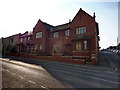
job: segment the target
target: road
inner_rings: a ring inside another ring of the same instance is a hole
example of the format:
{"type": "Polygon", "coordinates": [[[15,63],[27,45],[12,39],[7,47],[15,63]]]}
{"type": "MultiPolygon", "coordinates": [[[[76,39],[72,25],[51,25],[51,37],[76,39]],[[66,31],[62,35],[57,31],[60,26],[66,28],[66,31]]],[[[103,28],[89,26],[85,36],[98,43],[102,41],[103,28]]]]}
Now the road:
{"type": "Polygon", "coordinates": [[[119,71],[120,67],[120,55],[117,54],[109,51],[99,51],[98,58],[99,58],[98,63],[98,65],[108,67],[115,69],[118,69],[119,71]]]}
{"type": "MultiPolygon", "coordinates": [[[[33,64],[29,64],[27,63],[14,60],[5,59],[1,58],[0,60],[2,60],[2,70],[3,88],[44,88],[48,90],[51,88],[118,88],[118,85],[120,85],[118,75],[119,73],[115,71],[107,70],[109,71],[103,70],[98,70],[82,68],[78,66],[67,64],[63,64],[55,62],[41,61],[36,61],[25,59],[23,59],[30,63],[37,62],[33,64]]],[[[97,66],[93,67],[96,68],[96,67],[97,66]]]]}

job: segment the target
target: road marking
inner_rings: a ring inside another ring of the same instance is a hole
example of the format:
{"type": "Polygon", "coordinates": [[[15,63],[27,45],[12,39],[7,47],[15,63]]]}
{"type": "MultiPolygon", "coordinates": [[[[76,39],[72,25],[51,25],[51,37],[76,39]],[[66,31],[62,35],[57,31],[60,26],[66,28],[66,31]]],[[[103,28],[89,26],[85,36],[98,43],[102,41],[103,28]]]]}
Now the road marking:
{"type": "MultiPolygon", "coordinates": [[[[74,71],[77,72],[87,74],[89,72],[80,71],[79,69],[79,71],[75,69],[74,71]]],[[[107,76],[105,75],[95,73],[93,73],[93,75],[102,76],[107,76]]],[[[69,70],[66,68],[64,68],[64,70],[69,70]]],[[[112,78],[114,78],[113,76],[112,78]]],[[[62,69],[63,71],[63,68],[62,69]]]]}
{"type": "Polygon", "coordinates": [[[22,79],[24,78],[22,76],[18,76],[22,79]]]}
{"type": "Polygon", "coordinates": [[[117,84],[120,84],[119,82],[116,82],[103,79],[100,78],[90,77],[91,78],[99,80],[105,81],[117,84]]]}
{"type": "Polygon", "coordinates": [[[114,70],[117,66],[115,66],[115,65],[109,57],[104,53],[105,57],[106,57],[113,67],[114,70]]]}
{"type": "Polygon", "coordinates": [[[34,82],[29,80],[30,83],[35,84],[37,83],[34,82]]]}
{"type": "MultiPolygon", "coordinates": [[[[100,80],[113,83],[118,84],[120,84],[119,82],[112,81],[99,78],[93,77],[91,77],[87,75],[81,75],[83,76],[94,79],[100,80]]],[[[72,74],[69,72],[63,71],[61,70],[57,70],[68,74],[72,74]]],[[[56,69],[51,69],[54,70],[56,69]]]]}
{"type": "MultiPolygon", "coordinates": [[[[75,65],[75,67],[74,68],[79,70],[79,69],[88,71],[99,72],[105,72],[109,73],[113,73],[115,72],[107,71],[100,70],[94,69],[90,69],[86,67],[79,67],[79,65],[75,65]]],[[[57,65],[58,66],[62,67],[64,65],[64,68],[65,66],[66,68],[69,67],[68,68],[71,67],[71,64],[68,64],[68,66],[66,64],[66,66],[65,65],[63,64],[59,65],[61,64],[57,65]]],[[[52,65],[50,64],[48,63],[48,65],[52,65]]],[[[85,65],[84,64],[84,66],[85,66],[85,65]]]]}
{"type": "Polygon", "coordinates": [[[22,87],[23,89],[23,85],[19,85],[22,87]]]}
{"type": "Polygon", "coordinates": [[[46,88],[47,87],[41,86],[42,88],[46,88]]]}
{"type": "Polygon", "coordinates": [[[13,75],[15,75],[15,73],[10,73],[13,75]]]}
{"type": "Polygon", "coordinates": [[[51,90],[47,88],[48,87],[42,86],[40,87],[48,90],[51,90]]]}
{"type": "Polygon", "coordinates": [[[7,72],[9,72],[9,70],[4,70],[7,72]]]}

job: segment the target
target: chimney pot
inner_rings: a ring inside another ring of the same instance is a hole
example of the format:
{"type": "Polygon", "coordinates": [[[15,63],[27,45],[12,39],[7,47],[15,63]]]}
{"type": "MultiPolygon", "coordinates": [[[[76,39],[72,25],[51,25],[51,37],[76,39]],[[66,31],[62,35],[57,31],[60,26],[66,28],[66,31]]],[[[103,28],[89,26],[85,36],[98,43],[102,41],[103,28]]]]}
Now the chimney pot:
{"type": "Polygon", "coordinates": [[[93,16],[95,19],[96,16],[95,15],[95,11],[93,16]]]}

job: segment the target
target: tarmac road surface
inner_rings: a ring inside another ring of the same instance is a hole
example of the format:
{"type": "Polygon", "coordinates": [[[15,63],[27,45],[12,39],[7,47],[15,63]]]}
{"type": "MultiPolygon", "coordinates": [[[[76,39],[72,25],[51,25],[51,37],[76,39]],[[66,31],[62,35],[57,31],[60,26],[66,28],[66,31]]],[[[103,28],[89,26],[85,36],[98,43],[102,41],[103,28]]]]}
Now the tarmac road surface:
{"type": "MultiPolygon", "coordinates": [[[[93,69],[89,69],[89,65],[88,68],[84,68],[70,64],[63,64],[54,62],[40,61],[36,61],[30,60],[29,59],[29,63],[22,62],[14,60],[0,58],[0,59],[2,62],[2,72],[3,88],[43,88],[47,89],[54,88],[118,88],[119,84],[120,86],[118,75],[119,73],[113,70],[101,70],[103,69],[95,70],[94,68],[98,68],[96,66],[92,67],[93,69]],[[37,63],[32,63],[35,62],[37,63]],[[32,64],[29,64],[30,63],[32,64]]],[[[27,61],[28,61],[28,59],[23,59],[27,61]]]]}

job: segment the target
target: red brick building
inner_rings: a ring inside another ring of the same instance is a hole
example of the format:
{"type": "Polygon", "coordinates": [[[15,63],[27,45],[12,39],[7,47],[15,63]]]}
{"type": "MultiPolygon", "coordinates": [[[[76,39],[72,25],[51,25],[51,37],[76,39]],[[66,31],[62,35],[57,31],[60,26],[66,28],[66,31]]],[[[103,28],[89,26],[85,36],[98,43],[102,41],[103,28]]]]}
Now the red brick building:
{"type": "Polygon", "coordinates": [[[73,19],[73,20],[68,23],[56,26],[51,25],[44,22],[39,19],[37,23],[33,29],[33,31],[34,32],[30,33],[28,31],[22,34],[20,34],[18,48],[18,52],[20,56],[31,58],[35,58],[45,60],[51,60],[56,61],[73,63],[88,64],[96,65],[97,59],[97,52],[99,49],[99,31],[98,24],[95,20],[95,12],[93,16],[92,16],[87,13],[80,8],[80,9],[76,15],[73,19]],[[44,57],[47,56],[49,57],[44,57]]]}
{"type": "Polygon", "coordinates": [[[95,20],[95,12],[93,16],[91,16],[87,13],[81,9],[80,9],[72,21],[68,23],[57,26],[53,26],[43,22],[40,20],[39,19],[33,30],[33,37],[34,49],[38,55],[55,55],[68,56],[72,56],[72,60],[83,61],[85,61],[85,63],[91,62],[95,65],[96,63],[97,57],[97,52],[99,48],[99,33],[98,24],[95,20]]]}
{"type": "Polygon", "coordinates": [[[19,50],[17,51],[20,51],[22,53],[26,53],[31,54],[33,50],[32,36],[34,34],[31,32],[26,31],[25,33],[21,34],[20,35],[19,39],[20,43],[18,45],[19,49],[18,47],[19,50]]]}

